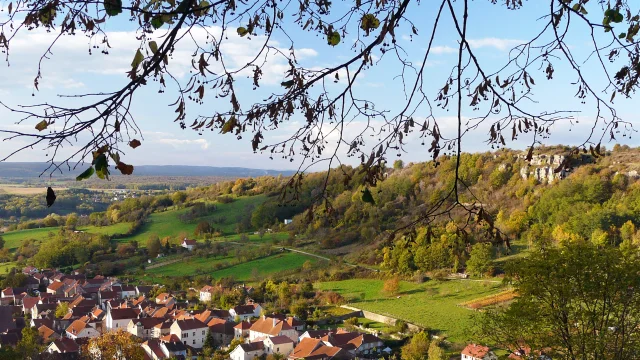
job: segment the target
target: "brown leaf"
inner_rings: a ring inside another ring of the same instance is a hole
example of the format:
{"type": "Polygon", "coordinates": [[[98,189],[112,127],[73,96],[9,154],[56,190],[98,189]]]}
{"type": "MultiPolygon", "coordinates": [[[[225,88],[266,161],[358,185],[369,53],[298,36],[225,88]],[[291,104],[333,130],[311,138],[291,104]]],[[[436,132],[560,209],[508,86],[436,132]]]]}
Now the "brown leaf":
{"type": "Polygon", "coordinates": [[[116,168],[117,169],[124,175],[130,175],[132,174],[134,170],[134,166],[133,165],[129,165],[122,162],[118,162],[116,168]]]}
{"type": "Polygon", "coordinates": [[[139,140],[135,139],[134,139],[129,142],[129,146],[133,148],[134,149],[141,145],[141,142],[139,140]]]}
{"type": "Polygon", "coordinates": [[[41,131],[45,130],[48,126],[48,124],[46,120],[42,120],[35,126],[36,130],[41,131]]]}

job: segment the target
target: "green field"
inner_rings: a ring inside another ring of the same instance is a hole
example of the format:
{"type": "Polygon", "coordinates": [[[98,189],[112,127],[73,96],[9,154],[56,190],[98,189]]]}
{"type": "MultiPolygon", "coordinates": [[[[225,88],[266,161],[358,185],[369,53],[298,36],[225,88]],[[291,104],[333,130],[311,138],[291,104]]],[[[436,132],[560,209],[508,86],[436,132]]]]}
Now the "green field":
{"type": "Polygon", "coordinates": [[[211,274],[213,278],[218,279],[225,277],[232,277],[237,281],[251,281],[253,269],[258,269],[259,276],[264,277],[278,272],[300,268],[307,261],[314,263],[321,260],[317,258],[308,256],[301,254],[289,252],[247,262],[213,272],[211,274]]]}
{"type": "Polygon", "coordinates": [[[155,275],[176,276],[183,276],[194,275],[199,268],[207,272],[211,272],[214,271],[214,265],[225,262],[230,262],[233,260],[233,256],[226,256],[228,257],[192,258],[188,259],[164,266],[146,270],[146,273],[155,275]]]}
{"type": "Polygon", "coordinates": [[[441,282],[431,281],[421,284],[402,282],[400,289],[399,298],[386,296],[382,292],[383,280],[361,279],[353,279],[344,281],[319,283],[315,285],[318,289],[335,291],[341,294],[349,301],[351,306],[401,319],[447,335],[451,342],[461,343],[471,339],[473,323],[472,317],[475,312],[459,306],[462,302],[496,293],[503,289],[500,284],[492,282],[470,281],[456,280],[441,282]]]}
{"type": "Polygon", "coordinates": [[[16,262],[8,262],[4,263],[0,263],[0,274],[5,274],[9,272],[13,267],[16,267],[16,262]]]}
{"type": "Polygon", "coordinates": [[[78,230],[93,234],[108,235],[119,234],[123,234],[128,232],[132,223],[118,223],[113,225],[105,226],[90,226],[82,227],[78,228],[78,230]]]}
{"type": "Polygon", "coordinates": [[[5,247],[11,250],[13,250],[19,247],[22,241],[29,239],[44,240],[48,238],[50,232],[55,233],[59,232],[59,228],[55,227],[50,228],[42,228],[22,230],[13,231],[1,234],[2,237],[5,241],[5,247]]]}
{"type": "Polygon", "coordinates": [[[147,221],[136,235],[117,240],[121,242],[137,241],[141,246],[145,245],[150,233],[155,233],[161,238],[168,236],[174,237],[183,232],[192,237],[198,221],[205,220],[209,221],[223,217],[227,219],[222,224],[216,223],[211,225],[216,228],[220,228],[225,234],[230,234],[234,232],[238,216],[242,215],[247,205],[258,205],[266,200],[266,196],[260,195],[261,196],[243,197],[237,198],[237,200],[228,204],[217,204],[217,210],[212,214],[189,223],[185,223],[180,220],[178,216],[188,211],[188,209],[171,210],[163,212],[151,214],[147,221]]]}
{"type": "MultiPolygon", "coordinates": [[[[6,242],[5,246],[11,250],[18,248],[23,241],[30,239],[41,240],[39,241],[45,240],[49,237],[49,233],[57,234],[60,229],[59,227],[50,227],[46,228],[41,228],[21,230],[13,231],[1,234],[1,235],[6,242]]],[[[84,231],[88,233],[97,234],[112,235],[118,233],[126,233],[129,229],[130,223],[119,223],[112,225],[99,227],[93,226],[87,226],[78,228],[79,231],[84,231]]]]}

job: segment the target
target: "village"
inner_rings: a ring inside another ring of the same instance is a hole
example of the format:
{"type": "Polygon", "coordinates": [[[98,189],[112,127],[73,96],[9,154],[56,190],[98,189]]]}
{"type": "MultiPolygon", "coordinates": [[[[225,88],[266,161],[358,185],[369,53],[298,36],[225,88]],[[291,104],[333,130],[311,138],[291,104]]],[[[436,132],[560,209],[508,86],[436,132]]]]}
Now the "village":
{"type": "MultiPolygon", "coordinates": [[[[172,294],[152,286],[124,285],[116,278],[97,276],[90,279],[81,274],[66,274],[53,270],[40,270],[30,266],[22,270],[28,279],[26,288],[4,288],[0,300],[0,347],[17,345],[25,327],[35,328],[46,347],[41,358],[68,359],[81,358],[83,347],[89,340],[110,332],[124,332],[135,340],[144,351],[146,359],[197,359],[206,346],[224,350],[231,360],[246,360],[262,358],[281,359],[312,359],[317,360],[371,358],[392,358],[396,354],[373,332],[348,330],[343,327],[327,328],[309,328],[304,321],[286,314],[266,314],[261,305],[250,299],[253,288],[240,285],[235,288],[248,296],[246,302],[227,309],[211,309],[206,306],[219,285],[207,285],[197,290],[199,301],[180,300],[172,294]]],[[[462,360],[485,360],[497,358],[487,347],[470,344],[461,353],[462,360]]]]}

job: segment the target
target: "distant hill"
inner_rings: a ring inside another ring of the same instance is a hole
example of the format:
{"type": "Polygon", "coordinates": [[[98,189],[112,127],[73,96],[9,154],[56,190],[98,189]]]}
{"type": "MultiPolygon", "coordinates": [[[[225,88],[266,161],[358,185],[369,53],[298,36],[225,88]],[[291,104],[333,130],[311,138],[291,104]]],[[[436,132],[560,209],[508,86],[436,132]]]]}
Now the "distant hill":
{"type": "MultiPolygon", "coordinates": [[[[135,167],[134,176],[183,176],[231,177],[235,178],[244,177],[253,177],[269,175],[281,175],[286,176],[294,174],[295,171],[289,170],[269,170],[234,167],[194,166],[178,165],[141,165],[135,167]]],[[[40,162],[0,162],[0,178],[37,178],[47,168],[48,164],[40,162]]],[[[83,171],[87,166],[79,166],[76,170],[60,175],[56,175],[56,177],[74,177],[83,171]]],[[[119,171],[112,169],[112,172],[115,176],[119,171]]]]}

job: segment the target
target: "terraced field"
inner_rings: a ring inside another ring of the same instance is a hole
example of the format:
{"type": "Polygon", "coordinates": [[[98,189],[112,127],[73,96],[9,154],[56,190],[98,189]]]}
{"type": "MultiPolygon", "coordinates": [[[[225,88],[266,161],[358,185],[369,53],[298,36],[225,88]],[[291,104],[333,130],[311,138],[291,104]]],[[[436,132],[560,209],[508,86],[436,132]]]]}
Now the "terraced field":
{"type": "Polygon", "coordinates": [[[318,289],[336,291],[342,295],[349,301],[349,305],[369,311],[402,319],[447,335],[450,340],[457,343],[462,343],[471,339],[471,332],[473,325],[473,316],[475,312],[459,305],[467,301],[497,293],[505,289],[499,283],[491,282],[460,280],[454,280],[441,282],[431,281],[421,284],[401,282],[399,297],[388,296],[383,293],[383,281],[370,279],[353,279],[343,281],[319,283],[315,285],[318,289]]]}

